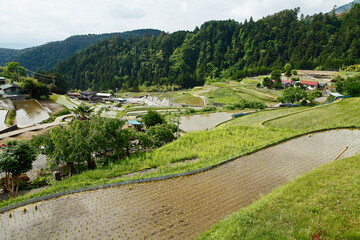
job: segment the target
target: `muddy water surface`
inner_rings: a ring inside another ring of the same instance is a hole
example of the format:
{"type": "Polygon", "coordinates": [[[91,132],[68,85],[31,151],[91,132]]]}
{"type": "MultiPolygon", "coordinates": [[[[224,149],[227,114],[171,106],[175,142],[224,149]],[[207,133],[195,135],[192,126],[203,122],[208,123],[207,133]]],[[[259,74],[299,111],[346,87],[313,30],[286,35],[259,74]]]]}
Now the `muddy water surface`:
{"type": "Polygon", "coordinates": [[[16,120],[18,127],[22,128],[25,127],[31,126],[41,122],[49,118],[49,114],[47,112],[37,101],[33,100],[25,100],[23,101],[14,101],[14,103],[16,110],[16,120]]]}
{"type": "Polygon", "coordinates": [[[232,114],[234,114],[234,112],[219,112],[215,113],[205,114],[186,116],[182,117],[180,119],[181,124],[180,125],[180,129],[184,130],[185,132],[196,131],[204,130],[212,128],[221,123],[231,119],[232,114]]]}
{"type": "Polygon", "coordinates": [[[342,157],[348,157],[360,152],[360,130],[335,130],[304,136],[241,158],[212,170],[194,175],[155,182],[128,185],[85,192],[69,195],[37,203],[37,211],[34,204],[26,206],[26,214],[23,207],[12,210],[10,219],[8,211],[0,215],[0,239],[130,239],[192,239],[232,213],[236,211],[288,181],[304,173],[325,163],[330,163],[347,145],[349,148],[342,157]]]}
{"type": "Polygon", "coordinates": [[[6,129],[6,125],[5,123],[6,117],[8,110],[0,110],[0,131],[6,129]]]}

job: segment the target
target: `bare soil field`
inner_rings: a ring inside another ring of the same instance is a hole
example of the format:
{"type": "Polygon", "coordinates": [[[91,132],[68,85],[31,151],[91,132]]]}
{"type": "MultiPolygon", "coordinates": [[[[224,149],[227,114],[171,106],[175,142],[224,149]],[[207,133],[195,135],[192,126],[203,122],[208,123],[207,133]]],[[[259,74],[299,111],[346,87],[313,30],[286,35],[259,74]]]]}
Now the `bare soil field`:
{"type": "Polygon", "coordinates": [[[338,75],[339,73],[335,71],[325,71],[307,70],[297,70],[298,74],[303,77],[308,78],[311,80],[323,82],[327,82],[328,83],[338,75]]]}
{"type": "Polygon", "coordinates": [[[125,185],[68,195],[14,209],[0,214],[0,239],[150,239],[192,239],[232,213],[248,205],[262,195],[267,194],[275,188],[306,172],[323,164],[331,162],[345,147],[349,147],[342,157],[352,156],[360,151],[360,130],[333,130],[300,137],[238,159],[211,170],[193,175],[146,183],[125,185]]]}
{"type": "Polygon", "coordinates": [[[55,103],[51,101],[47,100],[38,100],[41,105],[46,109],[49,109],[50,110],[52,114],[54,114],[63,110],[64,110],[64,108],[61,104],[55,103]]]}

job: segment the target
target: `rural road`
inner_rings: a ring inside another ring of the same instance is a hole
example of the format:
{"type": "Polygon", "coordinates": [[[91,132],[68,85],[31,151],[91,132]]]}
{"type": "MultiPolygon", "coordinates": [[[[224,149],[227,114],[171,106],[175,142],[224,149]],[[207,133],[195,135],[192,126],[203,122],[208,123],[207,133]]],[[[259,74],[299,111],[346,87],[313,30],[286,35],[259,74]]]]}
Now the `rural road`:
{"type": "Polygon", "coordinates": [[[48,128],[54,126],[58,125],[67,124],[67,122],[63,122],[62,120],[67,117],[72,116],[72,114],[67,114],[69,115],[64,115],[56,118],[54,122],[50,123],[36,125],[28,127],[23,128],[6,133],[0,134],[0,139],[4,139],[4,138],[16,136],[30,131],[35,131],[48,128]]]}
{"type": "Polygon", "coordinates": [[[360,152],[360,130],[343,129],[324,132],[303,136],[240,158],[211,170],[193,175],[152,182],[127,185],[72,194],[37,203],[38,211],[33,204],[25,206],[28,211],[24,214],[23,207],[12,210],[10,219],[8,211],[0,215],[0,239],[130,239],[192,239],[232,213],[248,205],[262,195],[267,194],[275,188],[312,169],[332,161],[347,145],[349,148],[342,157],[348,157],[360,152]]]}

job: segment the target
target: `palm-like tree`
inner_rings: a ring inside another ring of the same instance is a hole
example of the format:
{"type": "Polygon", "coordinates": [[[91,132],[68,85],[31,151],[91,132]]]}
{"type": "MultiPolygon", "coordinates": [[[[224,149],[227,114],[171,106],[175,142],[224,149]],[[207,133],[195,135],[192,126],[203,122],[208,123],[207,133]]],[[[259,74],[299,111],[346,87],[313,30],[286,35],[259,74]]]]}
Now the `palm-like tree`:
{"type": "Polygon", "coordinates": [[[81,103],[81,104],[74,108],[72,111],[75,115],[76,118],[80,120],[85,120],[89,118],[94,111],[94,107],[93,109],[91,106],[84,103],[81,103]]]}

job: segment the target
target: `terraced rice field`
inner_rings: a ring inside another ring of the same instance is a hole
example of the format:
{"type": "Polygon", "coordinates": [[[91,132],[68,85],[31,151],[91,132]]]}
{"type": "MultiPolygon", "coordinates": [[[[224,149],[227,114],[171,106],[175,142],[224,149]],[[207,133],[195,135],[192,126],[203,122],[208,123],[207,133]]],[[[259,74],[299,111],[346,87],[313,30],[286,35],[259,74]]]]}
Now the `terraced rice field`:
{"type": "Polygon", "coordinates": [[[0,239],[174,239],[190,239],[194,238],[217,222],[286,182],[320,165],[331,162],[345,147],[349,147],[342,157],[348,157],[360,152],[360,130],[348,130],[344,129],[318,133],[297,138],[238,159],[211,170],[197,174],[157,181],[107,188],[68,195],[14,209],[0,214],[0,239]]]}

